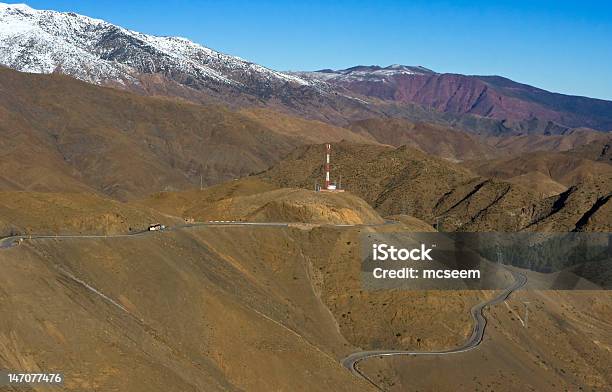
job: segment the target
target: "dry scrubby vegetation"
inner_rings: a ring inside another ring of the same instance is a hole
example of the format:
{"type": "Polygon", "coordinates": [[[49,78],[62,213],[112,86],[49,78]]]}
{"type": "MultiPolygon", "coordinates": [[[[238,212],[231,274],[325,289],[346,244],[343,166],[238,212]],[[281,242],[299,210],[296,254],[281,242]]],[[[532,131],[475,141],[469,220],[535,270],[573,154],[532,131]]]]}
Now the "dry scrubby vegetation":
{"type": "MultiPolygon", "coordinates": [[[[418,150],[406,147],[394,148],[384,146],[358,145],[350,143],[339,143],[333,145],[335,178],[341,177],[346,189],[367,201],[383,216],[398,214],[412,215],[446,231],[519,231],[523,230],[562,231],[610,231],[612,218],[609,199],[612,192],[611,165],[604,163],[596,163],[601,169],[581,178],[572,177],[578,183],[566,182],[572,186],[564,191],[547,196],[532,187],[528,187],[514,181],[480,176],[457,164],[428,155],[418,150]]],[[[323,175],[323,168],[320,161],[324,146],[319,145],[298,148],[271,169],[258,175],[262,179],[283,187],[309,187],[323,175]]]]}

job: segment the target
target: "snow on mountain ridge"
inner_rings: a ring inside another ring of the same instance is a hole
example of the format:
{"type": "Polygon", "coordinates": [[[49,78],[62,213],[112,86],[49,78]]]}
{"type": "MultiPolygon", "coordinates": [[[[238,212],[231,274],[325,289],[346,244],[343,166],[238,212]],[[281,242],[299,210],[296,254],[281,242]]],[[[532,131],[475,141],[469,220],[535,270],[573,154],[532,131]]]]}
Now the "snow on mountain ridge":
{"type": "Polygon", "coordinates": [[[420,75],[435,74],[435,72],[421,66],[410,66],[394,64],[386,67],[374,66],[355,66],[347,69],[335,70],[326,69],[318,71],[306,72],[296,72],[295,74],[311,81],[326,82],[358,82],[362,81],[375,82],[383,82],[388,78],[403,75],[420,75]]]}
{"type": "MultiPolygon", "coordinates": [[[[65,22],[53,17],[50,11],[36,11],[25,5],[14,5],[0,4],[0,64],[25,72],[38,73],[50,73],[60,69],[66,73],[87,81],[96,83],[101,82],[103,78],[111,78],[120,82],[130,77],[128,70],[120,65],[110,64],[97,58],[82,47],[78,46],[66,33],[68,29],[65,22]],[[67,35],[64,39],[61,35],[67,35]],[[42,28],[46,25],[47,29],[42,28]]],[[[95,24],[103,21],[90,20],[88,24],[95,24]]],[[[76,26],[71,26],[73,31],[76,26]]]]}
{"type": "Polygon", "coordinates": [[[132,83],[138,84],[138,73],[161,73],[182,82],[203,85],[210,82],[224,84],[238,88],[251,88],[245,84],[257,79],[261,83],[292,83],[298,85],[310,85],[307,81],[299,77],[274,71],[238,58],[218,52],[181,37],[162,37],[145,34],[126,29],[101,20],[77,14],[34,9],[24,4],[17,5],[0,3],[0,64],[25,72],[40,73],[61,72],[88,82],[100,84],[107,82],[132,83]]]}

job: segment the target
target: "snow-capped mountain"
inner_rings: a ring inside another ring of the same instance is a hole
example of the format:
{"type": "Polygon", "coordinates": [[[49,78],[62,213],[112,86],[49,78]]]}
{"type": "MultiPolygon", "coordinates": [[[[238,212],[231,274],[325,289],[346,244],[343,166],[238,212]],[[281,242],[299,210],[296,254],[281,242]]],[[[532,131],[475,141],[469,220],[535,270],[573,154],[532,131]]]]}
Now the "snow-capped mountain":
{"type": "Polygon", "coordinates": [[[76,14],[34,9],[24,4],[0,4],[0,64],[21,71],[33,73],[45,73],[60,72],[88,82],[99,84],[139,84],[141,75],[158,74],[182,85],[198,89],[213,86],[224,86],[235,90],[258,94],[278,85],[308,86],[309,82],[297,76],[274,71],[239,58],[218,52],[180,37],[162,37],[144,34],[126,29],[101,20],[76,14]]]}
{"type": "Polygon", "coordinates": [[[393,77],[411,75],[432,75],[436,72],[421,66],[410,66],[394,64],[386,67],[374,66],[357,66],[346,69],[338,70],[325,69],[313,72],[300,72],[295,74],[306,79],[311,79],[334,82],[358,82],[362,81],[381,82],[393,77]]]}

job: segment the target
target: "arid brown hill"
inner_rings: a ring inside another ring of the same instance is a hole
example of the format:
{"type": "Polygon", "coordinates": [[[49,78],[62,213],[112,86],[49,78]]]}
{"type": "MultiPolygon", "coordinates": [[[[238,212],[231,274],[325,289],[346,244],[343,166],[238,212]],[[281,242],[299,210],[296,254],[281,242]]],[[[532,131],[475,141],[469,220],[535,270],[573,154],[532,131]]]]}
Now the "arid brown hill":
{"type": "Polygon", "coordinates": [[[67,191],[94,191],[122,199],[145,195],[162,190],[182,189],[199,185],[201,176],[205,185],[263,170],[297,146],[321,136],[320,142],[343,139],[361,141],[366,140],[349,131],[322,123],[280,116],[285,126],[281,127],[271,121],[272,113],[240,114],[218,106],[202,106],[174,100],[144,97],[113,89],[94,86],[62,75],[33,75],[0,68],[0,186],[4,190],[67,191]]]}
{"type": "Polygon", "coordinates": [[[190,218],[200,221],[217,221],[280,222],[326,224],[380,224],[384,221],[366,202],[348,192],[340,193],[316,193],[312,190],[289,188],[279,188],[253,177],[231,181],[204,189],[179,192],[163,192],[152,195],[139,203],[168,214],[190,218]]]}
{"type": "Polygon", "coordinates": [[[529,212],[531,216],[531,223],[524,228],[524,230],[561,232],[566,231],[581,231],[608,232],[612,231],[612,175],[608,174],[594,178],[590,178],[581,183],[571,187],[566,191],[558,195],[543,200],[533,207],[529,212]]]}
{"type": "Polygon", "coordinates": [[[610,164],[612,164],[612,137],[607,136],[607,138],[599,139],[593,141],[573,148],[572,153],[575,156],[590,159],[599,162],[610,164]]]}
{"type": "Polygon", "coordinates": [[[16,234],[26,235],[31,234],[38,235],[53,234],[122,234],[144,230],[152,223],[161,222],[168,225],[181,221],[143,206],[133,206],[93,194],[79,193],[62,193],[19,191],[0,191],[0,237],[16,234]]]}
{"type": "MultiPolygon", "coordinates": [[[[454,230],[464,227],[476,230],[480,228],[509,230],[516,229],[517,224],[515,220],[503,223],[505,210],[516,209],[540,200],[535,193],[520,186],[506,182],[481,178],[462,167],[442,159],[430,156],[418,150],[403,146],[397,149],[385,146],[359,145],[348,143],[333,144],[332,163],[332,177],[346,189],[365,199],[383,216],[402,214],[412,215],[431,224],[439,223],[438,217],[445,216],[444,225],[454,230]]],[[[316,181],[320,184],[323,177],[323,167],[324,145],[300,147],[274,167],[258,176],[281,186],[313,188],[316,181]]]]}
{"type": "MultiPolygon", "coordinates": [[[[519,182],[478,176],[456,164],[430,156],[418,150],[406,147],[394,148],[386,146],[360,145],[348,143],[339,143],[332,146],[332,179],[341,182],[344,188],[363,198],[383,216],[406,214],[419,218],[445,231],[510,231],[533,230],[549,231],[586,230],[603,230],[607,226],[602,222],[611,221],[608,210],[610,177],[595,177],[576,186],[561,195],[547,198],[531,186],[524,186],[519,182]]],[[[298,187],[313,188],[315,183],[322,184],[324,145],[300,147],[268,171],[259,174],[260,178],[283,187],[298,187]]]]}
{"type": "Polygon", "coordinates": [[[525,134],[506,136],[492,136],[486,137],[486,142],[497,149],[503,155],[516,155],[522,153],[541,151],[553,151],[560,152],[575,149],[582,145],[594,143],[595,144],[609,142],[610,138],[609,134],[585,128],[568,129],[561,134],[525,134]]]}
{"type": "Polygon", "coordinates": [[[404,145],[422,150],[427,153],[454,161],[485,158],[492,158],[499,155],[499,151],[486,143],[476,135],[440,125],[422,122],[412,122],[404,119],[394,118],[388,119],[380,118],[371,119],[353,122],[349,127],[352,131],[364,135],[370,135],[378,142],[398,147],[404,145]]]}
{"type": "Polygon", "coordinates": [[[582,158],[571,153],[539,152],[524,154],[514,157],[503,159],[496,159],[488,161],[474,161],[465,163],[466,167],[484,176],[491,177],[497,177],[505,179],[511,179],[517,176],[538,172],[546,175],[556,182],[569,186],[573,185],[598,176],[612,173],[612,165],[606,164],[588,159],[582,158]]]}
{"type": "MultiPolygon", "coordinates": [[[[0,367],[37,372],[59,368],[67,375],[62,391],[88,390],[148,392],[223,391],[365,392],[378,390],[342,367],[340,360],[352,352],[367,349],[445,350],[464,344],[474,325],[468,309],[494,294],[480,291],[363,290],[359,239],[366,233],[392,230],[395,224],[373,228],[316,228],[311,230],[271,227],[202,227],[123,238],[25,240],[20,246],[0,251],[0,312],[11,317],[0,317],[0,367]]],[[[611,380],[606,366],[611,338],[606,320],[610,312],[610,295],[605,292],[563,292],[520,290],[504,303],[491,307],[487,314],[490,323],[483,346],[457,357],[468,366],[458,373],[456,355],[437,358],[407,357],[394,368],[400,373],[421,370],[389,390],[404,391],[417,380],[422,385],[435,385],[439,391],[455,391],[459,381],[470,391],[488,384],[503,392],[518,390],[604,390],[611,380]],[[524,301],[531,301],[529,328],[522,328],[516,315],[524,315],[524,301]],[[450,379],[431,372],[430,358],[454,376],[450,379]]],[[[372,358],[359,364],[361,369],[384,387],[398,379],[369,372],[369,365],[388,364],[392,359],[372,358]]]]}
{"type": "MultiPolygon", "coordinates": [[[[332,179],[339,183],[343,188],[361,197],[380,212],[387,215],[403,213],[430,221],[434,218],[431,212],[439,197],[476,176],[467,170],[443,159],[432,157],[418,150],[403,146],[397,149],[393,147],[346,143],[332,144],[332,179]],[[398,205],[388,208],[386,202],[391,191],[409,186],[413,191],[403,193],[398,205]]],[[[281,187],[300,187],[313,189],[316,183],[322,185],[324,174],[323,164],[325,151],[323,144],[299,147],[271,169],[260,174],[261,178],[272,182],[281,187]]]]}
{"type": "Polygon", "coordinates": [[[569,187],[603,176],[612,176],[612,167],[609,156],[609,141],[603,138],[568,151],[560,152],[549,152],[541,151],[528,153],[506,158],[487,160],[476,160],[467,162],[463,164],[478,174],[488,177],[497,177],[533,188],[544,196],[551,196],[560,193],[569,187]]]}
{"type": "Polygon", "coordinates": [[[400,118],[384,118],[380,117],[352,122],[347,128],[362,136],[371,137],[380,143],[397,147],[404,145],[422,150],[427,153],[453,161],[476,160],[499,158],[506,158],[524,153],[544,151],[560,152],[575,149],[586,144],[596,146],[610,144],[610,136],[606,133],[584,128],[567,130],[562,134],[528,134],[493,136],[481,135],[476,132],[461,130],[461,127],[444,125],[421,121],[415,122],[400,118]]]}

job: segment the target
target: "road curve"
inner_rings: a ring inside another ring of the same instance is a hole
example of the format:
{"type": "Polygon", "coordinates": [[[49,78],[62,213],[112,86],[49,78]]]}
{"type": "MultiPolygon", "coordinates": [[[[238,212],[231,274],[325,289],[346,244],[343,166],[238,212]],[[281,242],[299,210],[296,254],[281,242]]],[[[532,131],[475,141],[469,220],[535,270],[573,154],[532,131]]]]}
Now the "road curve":
{"type": "Polygon", "coordinates": [[[475,323],[472,333],[466,342],[459,347],[447,350],[426,352],[420,351],[386,350],[373,350],[356,352],[348,356],[341,361],[342,365],[349,370],[355,375],[361,377],[380,390],[382,390],[378,385],[358,369],[357,364],[362,361],[374,357],[379,357],[405,355],[415,356],[420,355],[442,355],[455,354],[469,351],[479,346],[483,339],[487,320],[483,313],[483,309],[488,306],[496,304],[505,300],[515,291],[524,286],[527,281],[526,275],[512,271],[511,272],[515,280],[512,286],[507,288],[494,298],[480,303],[471,308],[470,312],[475,323]]]}

